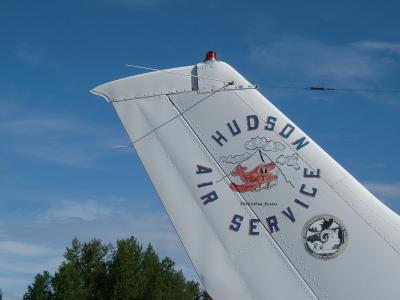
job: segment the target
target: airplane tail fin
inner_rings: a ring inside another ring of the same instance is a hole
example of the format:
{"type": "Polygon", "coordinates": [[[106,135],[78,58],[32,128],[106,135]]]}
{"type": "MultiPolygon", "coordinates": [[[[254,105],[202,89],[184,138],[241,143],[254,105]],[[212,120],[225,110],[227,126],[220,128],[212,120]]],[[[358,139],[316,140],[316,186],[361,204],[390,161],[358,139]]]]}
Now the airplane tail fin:
{"type": "Polygon", "coordinates": [[[166,209],[169,216],[206,290],[215,299],[376,299],[383,296],[387,299],[398,299],[397,283],[400,273],[400,218],[371,194],[288,118],[258,92],[256,88],[228,64],[212,59],[194,66],[158,71],[130,77],[107,83],[93,89],[93,93],[103,96],[113,105],[166,209]]]}

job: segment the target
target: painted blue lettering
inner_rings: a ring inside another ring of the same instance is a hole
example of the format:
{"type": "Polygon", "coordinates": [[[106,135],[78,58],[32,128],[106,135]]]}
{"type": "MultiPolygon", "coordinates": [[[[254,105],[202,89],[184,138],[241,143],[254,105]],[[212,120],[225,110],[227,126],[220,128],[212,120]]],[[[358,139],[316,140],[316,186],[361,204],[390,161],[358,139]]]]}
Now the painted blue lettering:
{"type": "Polygon", "coordinates": [[[264,127],[265,130],[272,131],[274,130],[276,124],[277,118],[270,116],[267,118],[266,125],[264,127]]]}
{"type": "Polygon", "coordinates": [[[244,217],[240,215],[235,214],[232,219],[230,224],[229,229],[235,232],[238,232],[241,226],[241,222],[243,221],[244,217]]]}
{"type": "Polygon", "coordinates": [[[315,173],[313,170],[311,170],[309,172],[308,168],[304,168],[304,178],[320,178],[320,169],[317,169],[315,173]]]}
{"type": "Polygon", "coordinates": [[[212,171],[212,169],[201,165],[197,165],[196,175],[197,174],[211,173],[212,171]]]}
{"type": "Polygon", "coordinates": [[[232,127],[231,123],[227,123],[227,125],[232,135],[233,136],[234,136],[241,133],[241,130],[238,125],[236,121],[237,120],[232,120],[232,121],[234,128],[232,127]]]}
{"type": "Polygon", "coordinates": [[[218,131],[217,130],[215,134],[217,135],[212,135],[212,138],[221,146],[223,146],[223,143],[220,141],[224,141],[227,142],[227,139],[218,131]]]}
{"type": "Polygon", "coordinates": [[[306,140],[306,137],[304,136],[291,144],[294,146],[296,146],[296,149],[299,150],[304,147],[308,145],[310,142],[306,140]]]}
{"type": "Polygon", "coordinates": [[[309,141],[306,141],[306,137],[303,137],[299,139],[292,143],[292,145],[296,146],[296,149],[299,150],[309,144],[309,141]]]}
{"type": "Polygon", "coordinates": [[[261,221],[258,219],[250,219],[249,222],[249,235],[259,235],[259,232],[254,230],[258,229],[257,228],[257,224],[261,221]]]}
{"type": "Polygon", "coordinates": [[[295,222],[295,218],[293,213],[290,207],[287,207],[287,209],[282,211],[283,216],[284,215],[294,223],[295,222]]]}
{"type": "Polygon", "coordinates": [[[214,191],[211,192],[205,195],[201,196],[201,200],[204,200],[203,204],[205,205],[218,199],[218,196],[216,192],[214,191]]]}
{"type": "Polygon", "coordinates": [[[309,205],[298,199],[295,199],[294,202],[299,205],[305,208],[309,208],[309,205]]]}
{"type": "Polygon", "coordinates": [[[287,125],[282,129],[280,133],[279,133],[282,137],[287,138],[292,134],[295,129],[295,127],[289,124],[285,124],[287,125]]]}
{"type": "Polygon", "coordinates": [[[200,188],[211,185],[214,183],[210,181],[210,182],[201,183],[196,186],[199,188],[200,188]]]}
{"type": "Polygon", "coordinates": [[[247,118],[247,127],[249,131],[252,130],[254,130],[258,128],[259,124],[259,120],[257,116],[258,115],[248,115],[247,118]]]}
{"type": "Polygon", "coordinates": [[[303,184],[302,185],[300,189],[300,193],[301,193],[308,196],[313,197],[315,197],[317,192],[317,189],[314,187],[313,187],[311,192],[309,192],[305,190],[306,186],[307,185],[303,184]]]}
{"type": "Polygon", "coordinates": [[[276,216],[273,216],[266,218],[266,221],[269,228],[269,232],[271,233],[280,231],[279,230],[278,223],[276,216]]]}

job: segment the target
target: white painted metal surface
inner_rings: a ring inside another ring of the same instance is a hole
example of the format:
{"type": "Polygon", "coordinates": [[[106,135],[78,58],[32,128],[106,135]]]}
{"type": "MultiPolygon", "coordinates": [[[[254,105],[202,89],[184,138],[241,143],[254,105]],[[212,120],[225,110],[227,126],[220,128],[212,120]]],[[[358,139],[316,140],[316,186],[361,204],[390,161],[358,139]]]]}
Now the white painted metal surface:
{"type": "Polygon", "coordinates": [[[214,299],[378,299],[398,299],[399,291],[397,283],[400,276],[400,218],[371,194],[292,122],[266,99],[244,78],[225,62],[207,61],[193,66],[167,70],[187,76],[159,71],[126,78],[101,85],[91,91],[104,97],[113,104],[182,241],[205,288],[214,299]]]}

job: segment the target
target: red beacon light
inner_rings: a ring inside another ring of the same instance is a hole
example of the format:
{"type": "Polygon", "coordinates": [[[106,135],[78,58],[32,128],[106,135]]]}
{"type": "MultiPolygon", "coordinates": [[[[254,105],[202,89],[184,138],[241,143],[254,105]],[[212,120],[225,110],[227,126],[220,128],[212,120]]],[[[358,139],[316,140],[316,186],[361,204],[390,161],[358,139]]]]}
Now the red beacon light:
{"type": "Polygon", "coordinates": [[[217,60],[217,56],[216,52],[212,51],[208,51],[206,54],[204,61],[215,61],[217,60]]]}

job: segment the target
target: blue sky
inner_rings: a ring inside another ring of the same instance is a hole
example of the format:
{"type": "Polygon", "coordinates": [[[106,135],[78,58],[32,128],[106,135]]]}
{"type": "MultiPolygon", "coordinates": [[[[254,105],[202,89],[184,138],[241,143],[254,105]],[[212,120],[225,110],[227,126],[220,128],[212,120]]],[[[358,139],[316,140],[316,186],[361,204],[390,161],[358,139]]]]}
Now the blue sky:
{"type": "Polygon", "coordinates": [[[400,33],[399,4],[394,1],[251,1],[113,0],[51,1],[15,1],[3,0],[0,4],[0,184],[0,285],[7,299],[19,299],[36,273],[45,269],[53,271],[61,261],[64,250],[74,236],[86,241],[95,237],[108,242],[135,234],[142,243],[152,242],[161,254],[171,256],[190,279],[197,277],[135,153],[128,149],[112,149],[113,145],[129,144],[128,139],[111,106],[88,92],[93,86],[138,72],[123,66],[128,63],[163,68],[195,64],[203,59],[205,52],[210,49],[216,50],[220,59],[229,63],[250,80],[263,86],[261,92],[276,105],[359,180],[396,212],[400,211],[399,139],[400,119],[400,93],[366,92],[317,92],[271,88],[278,86],[300,86],[321,85],[345,88],[400,89],[400,33]]]}

